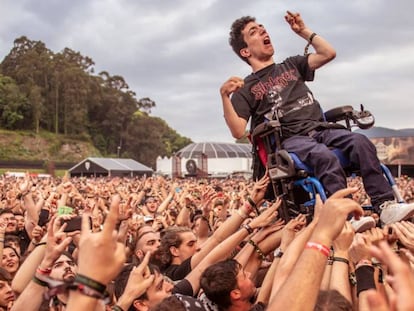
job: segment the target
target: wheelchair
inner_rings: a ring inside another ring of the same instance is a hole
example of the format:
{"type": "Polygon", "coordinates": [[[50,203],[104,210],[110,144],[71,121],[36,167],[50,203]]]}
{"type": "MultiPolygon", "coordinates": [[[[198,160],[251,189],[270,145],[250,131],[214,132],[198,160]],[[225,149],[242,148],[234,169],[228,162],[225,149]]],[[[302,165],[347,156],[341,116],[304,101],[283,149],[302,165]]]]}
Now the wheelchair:
{"type": "MultiPolygon", "coordinates": [[[[274,102],[273,108],[266,117],[268,119],[254,128],[251,134],[251,139],[253,146],[255,155],[263,166],[267,168],[271,183],[274,196],[281,198],[282,204],[279,210],[279,214],[286,222],[300,214],[306,214],[309,222],[312,219],[316,196],[318,193],[324,202],[327,198],[326,193],[322,184],[313,174],[313,169],[301,161],[296,154],[289,152],[281,148],[281,124],[277,113],[278,101],[277,94],[270,94],[268,98],[274,102]]],[[[350,131],[355,125],[361,129],[369,129],[374,125],[375,120],[372,114],[361,106],[359,111],[348,105],[334,108],[324,113],[325,121],[341,125],[350,131]]],[[[337,156],[345,172],[347,177],[359,175],[358,168],[352,167],[350,161],[343,155],[339,149],[330,150],[337,156]]],[[[393,190],[395,198],[398,202],[404,202],[394,179],[388,167],[381,163],[383,175],[391,186],[393,190]]],[[[372,209],[372,207],[367,206],[362,208],[367,210],[372,209]]]]}

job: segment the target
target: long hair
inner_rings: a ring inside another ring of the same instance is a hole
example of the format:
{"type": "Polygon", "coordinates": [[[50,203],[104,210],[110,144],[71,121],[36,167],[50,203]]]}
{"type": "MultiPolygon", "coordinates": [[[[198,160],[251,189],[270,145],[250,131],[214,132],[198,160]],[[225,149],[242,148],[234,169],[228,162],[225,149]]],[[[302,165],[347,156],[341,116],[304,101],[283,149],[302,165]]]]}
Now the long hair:
{"type": "Polygon", "coordinates": [[[161,238],[160,246],[156,253],[160,260],[162,265],[161,269],[165,269],[167,267],[171,264],[173,258],[170,249],[171,246],[178,247],[180,246],[182,242],[181,233],[192,232],[190,228],[186,227],[172,226],[165,229],[161,238]]]}

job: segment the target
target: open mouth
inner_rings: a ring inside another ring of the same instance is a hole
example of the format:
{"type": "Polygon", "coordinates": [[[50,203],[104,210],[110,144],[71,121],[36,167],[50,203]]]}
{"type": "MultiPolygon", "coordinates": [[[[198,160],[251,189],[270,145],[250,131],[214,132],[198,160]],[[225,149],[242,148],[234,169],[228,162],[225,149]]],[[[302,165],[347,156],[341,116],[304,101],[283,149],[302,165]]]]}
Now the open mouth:
{"type": "Polygon", "coordinates": [[[265,37],[263,41],[264,44],[266,45],[270,45],[271,43],[271,41],[269,37],[265,37]]]}

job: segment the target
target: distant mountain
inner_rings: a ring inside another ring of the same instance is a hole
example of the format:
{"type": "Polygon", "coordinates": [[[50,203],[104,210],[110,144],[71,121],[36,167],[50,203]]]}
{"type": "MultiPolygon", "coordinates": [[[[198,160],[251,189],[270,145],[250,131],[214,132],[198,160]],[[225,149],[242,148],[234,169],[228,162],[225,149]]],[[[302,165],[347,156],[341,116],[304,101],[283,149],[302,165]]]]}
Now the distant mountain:
{"type": "Polygon", "coordinates": [[[354,132],[360,133],[368,137],[369,138],[392,137],[414,137],[414,128],[396,130],[383,127],[372,127],[372,128],[365,130],[358,129],[354,132]]]}

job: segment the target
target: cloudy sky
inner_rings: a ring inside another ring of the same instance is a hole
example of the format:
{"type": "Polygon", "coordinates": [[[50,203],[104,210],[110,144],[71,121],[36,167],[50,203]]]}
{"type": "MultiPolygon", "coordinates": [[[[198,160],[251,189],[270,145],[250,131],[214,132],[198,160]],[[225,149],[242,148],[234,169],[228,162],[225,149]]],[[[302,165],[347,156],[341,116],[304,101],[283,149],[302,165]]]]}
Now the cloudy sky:
{"type": "Polygon", "coordinates": [[[317,71],[315,82],[308,84],[325,110],[340,105],[353,105],[357,107],[362,104],[375,114],[377,126],[399,129],[414,127],[414,22],[412,16],[414,2],[407,0],[308,0],[304,1],[294,0],[273,1],[265,0],[69,0],[0,0],[0,61],[8,54],[16,38],[25,35],[31,40],[41,40],[51,51],[58,52],[67,47],[93,59],[95,63],[95,72],[106,70],[112,75],[122,75],[138,98],[149,97],[157,103],[152,115],[161,117],[180,134],[197,142],[208,141],[234,142],[224,122],[219,91],[221,84],[229,77],[235,75],[243,77],[251,71],[233,52],[227,42],[230,24],[237,18],[246,15],[253,15],[268,29],[276,50],[275,61],[278,62],[291,55],[302,54],[306,42],[291,31],[284,19],[285,10],[300,12],[307,26],[330,41],[337,50],[337,59],[317,71]]]}

